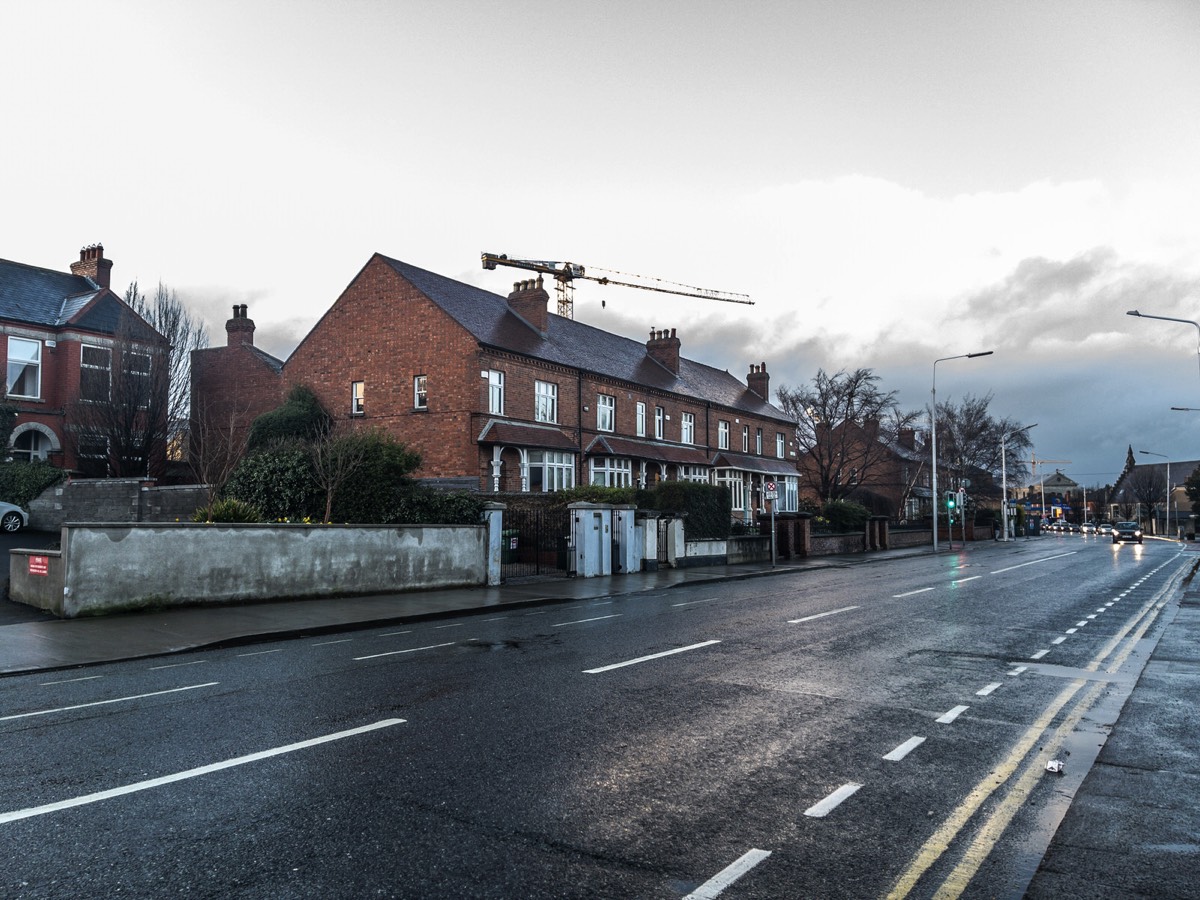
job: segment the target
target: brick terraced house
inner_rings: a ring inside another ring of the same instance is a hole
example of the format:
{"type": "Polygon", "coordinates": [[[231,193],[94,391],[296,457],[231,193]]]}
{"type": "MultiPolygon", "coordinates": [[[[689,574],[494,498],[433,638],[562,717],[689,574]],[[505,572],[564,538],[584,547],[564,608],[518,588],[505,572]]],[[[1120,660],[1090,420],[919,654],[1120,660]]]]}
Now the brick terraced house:
{"type": "Polygon", "coordinates": [[[421,479],[486,491],[551,491],[586,483],[616,486],[650,484],[663,479],[700,481],[728,487],[736,516],[749,519],[762,505],[763,485],[776,483],[780,510],[796,510],[798,495],[794,423],[769,401],[769,377],[765,363],[751,365],[745,385],[727,372],[683,357],[676,330],[654,329],[645,344],[548,312],[549,296],[539,279],[519,282],[507,298],[376,253],[283,364],[252,349],[254,327],[241,306],[227,324],[228,346],[193,353],[193,414],[220,407],[245,409],[245,421],[277,404],[293,384],[310,386],[328,410],[357,427],[379,427],[422,453],[421,479]]]}
{"type": "MultiPolygon", "coordinates": [[[[90,476],[110,475],[118,462],[128,471],[143,475],[157,463],[155,459],[114,459],[115,449],[106,434],[92,431],[96,423],[115,416],[88,415],[96,407],[121,403],[122,396],[131,403],[130,428],[141,428],[147,410],[165,410],[165,380],[168,346],[165,338],[138,316],[110,287],[111,261],[105,258],[103,245],[84,247],[68,273],[0,259],[0,352],[4,353],[7,376],[5,400],[17,413],[8,451],[11,459],[43,459],[63,468],[90,476]]],[[[151,453],[159,463],[166,458],[165,436],[151,453]]]]}

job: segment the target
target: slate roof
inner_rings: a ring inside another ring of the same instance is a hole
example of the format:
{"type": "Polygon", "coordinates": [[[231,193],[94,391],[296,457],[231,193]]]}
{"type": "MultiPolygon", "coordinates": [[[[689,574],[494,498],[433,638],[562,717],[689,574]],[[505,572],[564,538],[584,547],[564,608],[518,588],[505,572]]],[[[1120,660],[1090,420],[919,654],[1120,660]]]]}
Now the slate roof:
{"type": "Polygon", "coordinates": [[[603,453],[609,455],[635,458],[675,464],[707,466],[711,464],[706,451],[694,447],[675,445],[610,436],[596,436],[586,450],[587,454],[603,453]]]}
{"type": "MultiPolygon", "coordinates": [[[[111,291],[100,289],[86,277],[41,268],[7,260],[0,259],[0,318],[51,329],[58,329],[70,326],[98,333],[111,334],[116,332],[121,316],[129,312],[129,308],[111,291]]],[[[147,325],[134,338],[149,341],[162,338],[147,325]]]]}
{"type": "Polygon", "coordinates": [[[379,254],[380,258],[469,332],[480,344],[601,375],[717,403],[730,408],[792,424],[788,415],[753,392],[730,373],[681,357],[678,376],[649,356],[645,344],[549,312],[545,337],[514,313],[504,297],[379,254]]]}

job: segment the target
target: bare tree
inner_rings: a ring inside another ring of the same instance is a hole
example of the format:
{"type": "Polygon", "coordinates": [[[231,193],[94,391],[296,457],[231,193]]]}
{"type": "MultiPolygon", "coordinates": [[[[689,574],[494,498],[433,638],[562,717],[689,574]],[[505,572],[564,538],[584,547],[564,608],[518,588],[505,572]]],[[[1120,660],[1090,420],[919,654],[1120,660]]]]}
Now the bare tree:
{"type": "Polygon", "coordinates": [[[309,453],[314,479],[325,495],[324,523],[330,522],[334,501],[338,491],[364,464],[369,450],[368,444],[360,434],[338,428],[333,419],[327,419],[320,431],[308,444],[309,453]]]}
{"type": "Polygon", "coordinates": [[[1033,445],[1027,430],[1023,430],[1020,423],[1008,418],[995,419],[989,411],[992,393],[982,397],[966,396],[959,405],[949,402],[939,403],[937,415],[939,427],[938,467],[962,476],[974,470],[984,471],[995,477],[1000,476],[1002,468],[1001,447],[1004,436],[1008,435],[1003,466],[1009,480],[1014,481],[1027,477],[1029,473],[1028,457],[1033,445]]]}
{"type": "Polygon", "coordinates": [[[246,412],[226,403],[218,409],[199,410],[190,430],[190,451],[186,457],[194,479],[205,487],[207,520],[211,522],[213,506],[221,494],[245,452],[248,432],[241,424],[246,412]]]}
{"type": "Polygon", "coordinates": [[[207,332],[202,322],[185,308],[175,292],[160,281],[152,298],[140,292],[138,283],[134,280],[125,291],[125,300],[131,309],[166,339],[170,348],[166,369],[166,438],[170,459],[181,460],[186,455],[191,391],[190,374],[191,351],[208,347],[209,342],[207,332]]]}
{"type": "Polygon", "coordinates": [[[1127,472],[1121,483],[1121,501],[1131,510],[1129,515],[1133,515],[1132,509],[1135,504],[1142,506],[1151,517],[1157,505],[1167,500],[1166,479],[1158,466],[1149,466],[1135,466],[1127,472]]]}
{"type": "Polygon", "coordinates": [[[896,406],[896,391],[883,392],[878,385],[879,378],[868,368],[859,368],[852,372],[840,371],[832,376],[820,369],[810,385],[793,387],[781,386],[778,390],[779,406],[796,421],[798,443],[802,454],[800,466],[823,502],[846,498],[869,483],[881,464],[888,458],[901,430],[911,427],[918,417],[918,413],[902,413],[896,406]]]}

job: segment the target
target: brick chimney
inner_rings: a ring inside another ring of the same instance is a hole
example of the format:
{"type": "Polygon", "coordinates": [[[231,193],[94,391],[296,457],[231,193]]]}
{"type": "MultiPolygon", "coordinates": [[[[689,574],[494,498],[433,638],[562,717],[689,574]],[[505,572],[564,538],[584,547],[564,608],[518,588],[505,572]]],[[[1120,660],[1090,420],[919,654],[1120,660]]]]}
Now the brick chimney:
{"type": "Polygon", "coordinates": [[[665,330],[659,331],[652,330],[646,345],[648,354],[654,359],[673,373],[678,375],[679,367],[681,341],[676,336],[676,329],[672,328],[669,333],[665,330]]]}
{"type": "Polygon", "coordinates": [[[543,287],[543,280],[540,275],[536,280],[527,280],[514,283],[514,288],[507,299],[511,309],[544,336],[547,332],[548,320],[548,306],[549,296],[543,287]]]}
{"type": "Polygon", "coordinates": [[[765,362],[758,365],[751,364],[749,373],[747,377],[747,385],[750,390],[765,400],[769,400],[769,381],[770,379],[765,362]]]}
{"type": "Polygon", "coordinates": [[[97,244],[81,248],[79,261],[71,263],[70,267],[72,274],[88,278],[100,288],[106,289],[110,288],[110,275],[113,261],[104,258],[104,249],[102,244],[97,244]]]}
{"type": "Polygon", "coordinates": [[[247,304],[233,305],[233,317],[226,322],[227,346],[254,345],[255,322],[247,317],[247,304]]]}
{"type": "Polygon", "coordinates": [[[916,431],[912,428],[903,428],[899,430],[897,441],[900,447],[911,450],[916,450],[916,431]]]}

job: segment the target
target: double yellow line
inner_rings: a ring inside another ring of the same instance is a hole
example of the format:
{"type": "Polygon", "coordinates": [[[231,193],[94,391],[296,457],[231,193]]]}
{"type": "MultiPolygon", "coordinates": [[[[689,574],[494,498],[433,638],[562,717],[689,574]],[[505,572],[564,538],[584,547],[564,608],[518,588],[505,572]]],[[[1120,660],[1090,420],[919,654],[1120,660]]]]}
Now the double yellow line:
{"type": "MultiPolygon", "coordinates": [[[[887,895],[890,900],[907,897],[922,877],[947,851],[982,805],[1005,785],[1009,785],[1008,792],[978,829],[958,864],[931,896],[940,900],[959,897],[966,889],[1040,779],[1045,773],[1045,761],[1031,753],[1038,746],[1045,746],[1051,759],[1060,750],[1065,740],[1107,689],[1107,682],[1093,683],[1091,689],[1082,694],[1059,724],[1051,730],[1052,723],[1089,683],[1089,679],[1078,678],[1060,692],[1025,732],[996,769],[976,785],[967,796],[919,850],[887,895]]],[[[1105,672],[1111,674],[1117,672],[1156,619],[1175,583],[1174,577],[1095,655],[1083,671],[1095,672],[1112,656],[1105,672]]]]}

